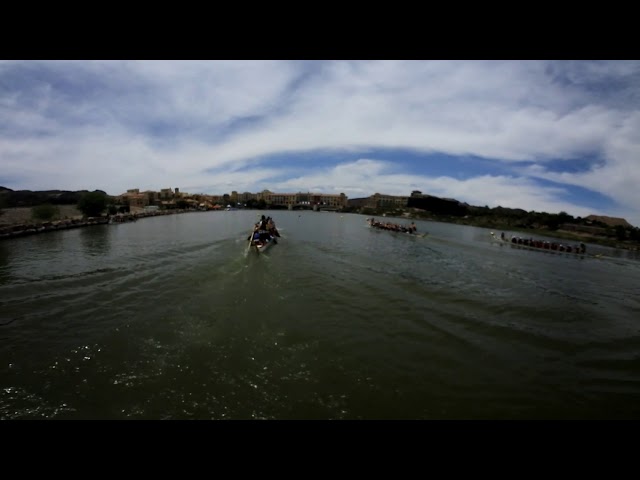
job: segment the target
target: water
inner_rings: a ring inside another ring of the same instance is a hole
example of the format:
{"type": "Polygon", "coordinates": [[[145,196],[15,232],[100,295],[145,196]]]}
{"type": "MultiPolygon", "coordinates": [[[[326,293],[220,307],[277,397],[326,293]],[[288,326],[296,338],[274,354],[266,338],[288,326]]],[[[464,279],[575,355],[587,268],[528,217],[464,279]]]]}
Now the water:
{"type": "Polygon", "coordinates": [[[272,211],[282,238],[262,256],[246,249],[250,225],[257,220],[256,211],[194,213],[148,218],[131,224],[97,226],[0,241],[0,419],[437,419],[640,418],[640,261],[630,253],[587,244],[588,253],[603,255],[599,258],[525,250],[494,242],[486,229],[417,220],[418,232],[430,231],[426,238],[369,229],[364,216],[335,213],[272,211]]]}

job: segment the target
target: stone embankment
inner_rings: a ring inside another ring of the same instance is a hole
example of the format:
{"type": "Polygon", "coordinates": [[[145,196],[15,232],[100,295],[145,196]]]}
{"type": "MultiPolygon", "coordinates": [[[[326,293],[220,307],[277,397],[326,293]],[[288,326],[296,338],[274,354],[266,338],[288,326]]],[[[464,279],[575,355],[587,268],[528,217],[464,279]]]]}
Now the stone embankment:
{"type": "Polygon", "coordinates": [[[114,224],[135,221],[140,218],[183,213],[192,212],[197,210],[181,210],[172,210],[149,212],[140,212],[125,214],[119,214],[110,216],[77,218],[46,222],[38,222],[22,223],[10,225],[0,225],[0,239],[21,237],[35,234],[97,225],[114,224]]]}
{"type": "Polygon", "coordinates": [[[0,239],[5,238],[11,238],[31,235],[39,233],[76,228],[93,225],[106,224],[110,221],[108,217],[89,217],[85,219],[68,219],[50,222],[19,224],[0,227],[0,239]]]}

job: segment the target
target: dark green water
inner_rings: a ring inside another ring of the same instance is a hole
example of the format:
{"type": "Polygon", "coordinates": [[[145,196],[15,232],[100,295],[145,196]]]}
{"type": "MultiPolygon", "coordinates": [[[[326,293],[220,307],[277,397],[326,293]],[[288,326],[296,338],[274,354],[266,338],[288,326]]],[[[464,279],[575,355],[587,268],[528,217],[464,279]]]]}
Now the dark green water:
{"type": "Polygon", "coordinates": [[[588,244],[588,252],[605,254],[599,258],[531,251],[493,243],[487,229],[417,221],[418,230],[431,232],[425,239],[367,228],[364,216],[309,212],[271,212],[283,237],[263,256],[246,250],[249,227],[257,218],[256,211],[195,213],[149,218],[130,224],[98,226],[1,241],[0,250],[0,419],[437,419],[640,418],[640,261],[626,254],[588,244]]]}

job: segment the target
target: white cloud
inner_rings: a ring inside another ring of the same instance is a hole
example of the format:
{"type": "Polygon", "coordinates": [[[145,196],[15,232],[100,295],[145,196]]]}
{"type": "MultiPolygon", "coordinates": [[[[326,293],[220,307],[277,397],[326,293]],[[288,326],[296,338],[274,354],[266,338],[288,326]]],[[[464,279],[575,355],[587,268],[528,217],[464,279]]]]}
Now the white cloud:
{"type": "Polygon", "coordinates": [[[412,190],[419,190],[423,193],[446,198],[453,198],[472,205],[495,207],[522,208],[529,211],[528,205],[536,205],[536,211],[545,211],[553,214],[563,211],[575,216],[585,216],[591,213],[603,213],[590,208],[583,208],[561,200],[565,190],[558,187],[541,187],[531,180],[504,176],[494,176],[486,175],[465,180],[458,179],[447,176],[433,177],[400,173],[393,173],[394,165],[385,161],[366,159],[362,159],[320,172],[301,176],[274,185],[278,191],[287,192],[305,191],[315,186],[318,190],[329,193],[344,193],[351,198],[367,196],[373,193],[408,196],[412,190]]]}
{"type": "Polygon", "coordinates": [[[638,156],[640,62],[448,61],[343,61],[319,62],[259,61],[51,61],[47,62],[0,62],[0,183],[11,188],[99,188],[115,194],[136,186],[152,189],[189,185],[226,191],[232,190],[320,188],[363,196],[376,192],[405,194],[416,186],[475,204],[498,204],[542,211],[583,212],[584,207],[558,202],[557,192],[526,178],[532,176],[585,187],[618,201],[621,210],[637,219],[640,202],[638,156]],[[396,147],[407,150],[484,157],[509,165],[522,160],[537,162],[531,168],[513,171],[513,176],[492,172],[462,181],[454,173],[436,178],[403,174],[394,164],[362,159],[323,173],[318,171],[275,182],[286,177],[285,169],[259,163],[268,156],[314,151],[350,151],[356,160],[358,151],[396,147]],[[546,171],[545,163],[585,157],[599,158],[591,171],[575,173],[546,171]],[[251,166],[250,175],[237,170],[251,166]]]}

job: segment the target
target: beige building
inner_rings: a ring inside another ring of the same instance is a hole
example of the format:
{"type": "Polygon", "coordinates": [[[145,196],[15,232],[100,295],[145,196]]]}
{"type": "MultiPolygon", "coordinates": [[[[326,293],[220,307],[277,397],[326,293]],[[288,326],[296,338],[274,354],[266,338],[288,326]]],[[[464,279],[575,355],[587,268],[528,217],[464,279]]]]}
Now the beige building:
{"type": "Polygon", "coordinates": [[[128,189],[127,192],[120,195],[116,197],[116,201],[120,203],[126,202],[132,207],[144,207],[150,204],[149,195],[148,197],[147,192],[140,193],[139,189],[128,189]]]}
{"type": "Polygon", "coordinates": [[[231,196],[231,200],[237,203],[246,203],[250,200],[257,200],[257,194],[251,193],[252,192],[247,192],[239,193],[234,191],[231,196]]]}
{"type": "Polygon", "coordinates": [[[351,206],[355,206],[371,208],[395,208],[406,207],[409,197],[405,196],[398,196],[376,193],[370,196],[359,199],[354,199],[354,201],[350,202],[351,206]]]}
{"type": "Polygon", "coordinates": [[[298,205],[321,206],[339,208],[347,205],[347,198],[344,193],[338,194],[324,194],[307,192],[289,193],[275,193],[265,190],[257,195],[257,200],[263,199],[268,205],[281,206],[294,206],[298,205]]]}
{"type": "Polygon", "coordinates": [[[370,204],[367,206],[378,207],[406,207],[408,198],[407,196],[398,196],[376,193],[370,197],[370,204]]]}
{"type": "Polygon", "coordinates": [[[311,199],[312,205],[321,205],[333,207],[346,207],[348,199],[344,192],[339,194],[311,194],[311,199]]]}
{"type": "Polygon", "coordinates": [[[149,198],[146,194],[140,193],[135,194],[127,194],[127,199],[130,207],[144,207],[149,205],[149,198]]]}
{"type": "Polygon", "coordinates": [[[163,200],[168,200],[173,198],[174,196],[173,190],[170,188],[160,189],[160,199],[163,200]]]}
{"type": "Polygon", "coordinates": [[[284,205],[288,206],[289,205],[294,205],[298,203],[297,199],[297,195],[293,193],[275,193],[268,195],[268,198],[264,198],[267,204],[283,206],[284,205]]]}
{"type": "Polygon", "coordinates": [[[159,191],[145,191],[141,193],[138,189],[131,189],[117,198],[121,201],[128,201],[131,206],[143,207],[151,205],[171,206],[177,199],[193,200],[199,203],[215,204],[230,203],[246,203],[250,200],[263,200],[267,205],[292,207],[302,205],[337,208],[346,207],[349,200],[344,193],[336,194],[328,194],[307,192],[287,193],[275,193],[266,189],[257,193],[246,192],[240,193],[234,191],[230,194],[218,195],[194,194],[181,193],[177,187],[174,192],[170,187],[159,191]]]}

